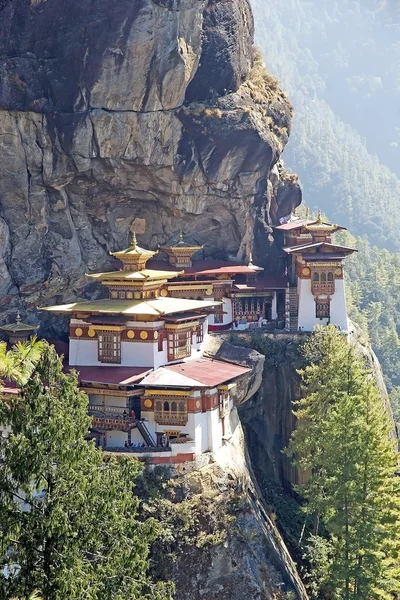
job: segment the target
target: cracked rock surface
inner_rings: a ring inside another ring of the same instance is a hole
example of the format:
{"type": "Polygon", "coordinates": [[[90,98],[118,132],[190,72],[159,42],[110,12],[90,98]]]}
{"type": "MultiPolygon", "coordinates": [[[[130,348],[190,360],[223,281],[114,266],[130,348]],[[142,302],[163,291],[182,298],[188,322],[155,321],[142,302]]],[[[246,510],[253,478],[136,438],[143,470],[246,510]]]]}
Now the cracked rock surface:
{"type": "Polygon", "coordinates": [[[257,91],[259,78],[253,66],[253,20],[248,0],[68,0],[0,0],[0,308],[2,322],[13,318],[18,307],[24,319],[41,322],[46,333],[65,331],[65,321],[35,311],[38,306],[99,295],[100,289],[84,277],[86,272],[111,268],[109,252],[127,245],[134,228],[142,245],[154,248],[180,230],[204,246],[204,257],[247,259],[251,250],[257,263],[274,273],[281,269],[270,227],[301,201],[299,186],[284,178],[278,162],[289,135],[292,107],[278,87],[267,96],[257,91]]]}

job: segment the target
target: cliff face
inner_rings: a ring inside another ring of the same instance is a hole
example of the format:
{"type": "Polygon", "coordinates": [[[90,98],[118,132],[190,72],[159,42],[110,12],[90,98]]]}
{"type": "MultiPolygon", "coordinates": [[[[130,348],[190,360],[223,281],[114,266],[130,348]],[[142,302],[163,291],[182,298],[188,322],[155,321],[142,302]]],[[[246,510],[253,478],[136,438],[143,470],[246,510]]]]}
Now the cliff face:
{"type": "Polygon", "coordinates": [[[53,0],[1,0],[0,7],[0,294],[3,316],[19,307],[28,311],[47,303],[94,295],[83,273],[109,267],[109,251],[126,246],[133,228],[139,234],[141,243],[154,248],[181,228],[205,246],[205,256],[221,258],[228,255],[246,259],[252,249],[256,260],[271,270],[277,269],[269,225],[300,202],[299,186],[281,179],[277,165],[290,131],[291,105],[272,79],[264,78],[259,59],[254,64],[252,15],[247,0],[127,0],[89,2],[53,0]]]}

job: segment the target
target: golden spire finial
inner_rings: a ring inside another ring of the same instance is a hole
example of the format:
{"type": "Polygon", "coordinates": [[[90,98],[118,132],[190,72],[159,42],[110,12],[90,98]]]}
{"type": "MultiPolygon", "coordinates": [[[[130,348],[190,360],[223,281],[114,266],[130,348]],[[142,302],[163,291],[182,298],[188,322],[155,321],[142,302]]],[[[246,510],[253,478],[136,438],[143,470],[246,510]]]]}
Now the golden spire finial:
{"type": "Polygon", "coordinates": [[[322,222],[322,214],[320,209],[319,208],[318,213],[317,221],[320,225],[322,222]]]}
{"type": "Polygon", "coordinates": [[[182,229],[180,232],[179,241],[182,242],[184,241],[183,233],[182,229]]]}
{"type": "Polygon", "coordinates": [[[249,259],[249,265],[247,266],[252,266],[253,264],[253,256],[251,251],[250,250],[249,259]]]}
{"type": "Polygon", "coordinates": [[[132,245],[133,249],[136,249],[137,243],[136,236],[136,232],[134,229],[133,234],[132,241],[132,245]]]}
{"type": "Polygon", "coordinates": [[[306,218],[310,217],[309,216],[309,211],[310,213],[309,208],[307,205],[306,210],[306,218]]]}
{"type": "Polygon", "coordinates": [[[21,316],[19,310],[18,310],[16,318],[16,322],[19,323],[21,322],[21,316]]]}

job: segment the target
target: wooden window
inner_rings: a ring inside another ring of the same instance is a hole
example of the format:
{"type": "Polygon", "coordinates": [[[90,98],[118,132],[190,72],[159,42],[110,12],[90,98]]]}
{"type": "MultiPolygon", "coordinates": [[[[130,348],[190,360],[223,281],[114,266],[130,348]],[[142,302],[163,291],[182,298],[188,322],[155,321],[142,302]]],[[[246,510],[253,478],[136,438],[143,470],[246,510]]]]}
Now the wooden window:
{"type": "Polygon", "coordinates": [[[313,281],[318,282],[319,282],[319,274],[318,272],[314,272],[313,279],[313,281]]]}
{"type": "Polygon", "coordinates": [[[164,337],[162,333],[160,332],[159,331],[158,344],[158,351],[161,352],[163,351],[163,343],[164,337]]]}
{"type": "Polygon", "coordinates": [[[242,314],[242,305],[240,301],[235,301],[233,304],[233,309],[234,317],[239,316],[242,314]]]}
{"type": "Polygon", "coordinates": [[[330,303],[328,300],[324,300],[320,301],[316,300],[316,318],[329,318],[330,316],[330,303]]]}
{"type": "Polygon", "coordinates": [[[223,306],[221,305],[216,308],[216,311],[214,315],[214,322],[215,324],[219,324],[223,323],[223,306]]]}
{"type": "Polygon", "coordinates": [[[325,283],[327,279],[326,273],[324,272],[322,272],[320,276],[320,279],[321,283],[325,283]]]}
{"type": "Polygon", "coordinates": [[[176,330],[168,332],[168,359],[169,361],[187,357],[191,355],[192,329],[186,329],[184,330],[176,330]]]}
{"type": "Polygon", "coordinates": [[[196,339],[197,343],[202,343],[203,341],[204,335],[203,324],[199,324],[196,328],[196,339]]]}
{"type": "Polygon", "coordinates": [[[219,414],[220,418],[222,418],[228,414],[229,410],[229,405],[230,401],[229,392],[227,391],[220,391],[218,396],[219,400],[219,414]]]}
{"type": "Polygon", "coordinates": [[[118,292],[116,291],[111,291],[111,298],[118,298],[118,292]]]}
{"type": "Polygon", "coordinates": [[[126,297],[126,292],[124,291],[119,291],[118,294],[118,298],[121,299],[125,299],[126,297]]]}
{"type": "Polygon", "coordinates": [[[109,363],[120,364],[121,360],[121,340],[119,332],[98,332],[98,360],[103,363],[109,363]]]}
{"type": "Polygon", "coordinates": [[[155,414],[154,416],[155,420],[158,424],[173,425],[185,425],[188,419],[187,402],[186,400],[173,401],[166,401],[156,400],[155,405],[155,414]]]}
{"type": "Polygon", "coordinates": [[[334,280],[334,276],[332,272],[328,272],[327,278],[328,282],[333,282],[334,280]]]}

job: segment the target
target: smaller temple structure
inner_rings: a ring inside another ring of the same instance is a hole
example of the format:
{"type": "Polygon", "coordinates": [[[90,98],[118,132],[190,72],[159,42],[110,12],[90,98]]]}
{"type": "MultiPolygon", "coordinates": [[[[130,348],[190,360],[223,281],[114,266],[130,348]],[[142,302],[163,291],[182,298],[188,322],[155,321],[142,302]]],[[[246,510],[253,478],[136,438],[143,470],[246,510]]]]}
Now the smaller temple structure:
{"type": "Polygon", "coordinates": [[[31,324],[23,323],[21,319],[20,313],[18,311],[15,322],[0,326],[0,331],[4,333],[6,337],[9,344],[14,345],[19,342],[23,342],[28,340],[38,331],[39,327],[31,324]]]}
{"type": "Polygon", "coordinates": [[[349,325],[347,312],[344,279],[344,266],[345,258],[357,250],[333,243],[332,238],[334,233],[345,228],[323,221],[320,211],[316,220],[307,219],[290,221],[277,227],[276,230],[282,232],[284,239],[283,250],[287,257],[288,289],[287,303],[288,321],[288,329],[296,330],[312,331],[315,325],[324,325],[331,323],[344,331],[348,331],[349,325]]]}

